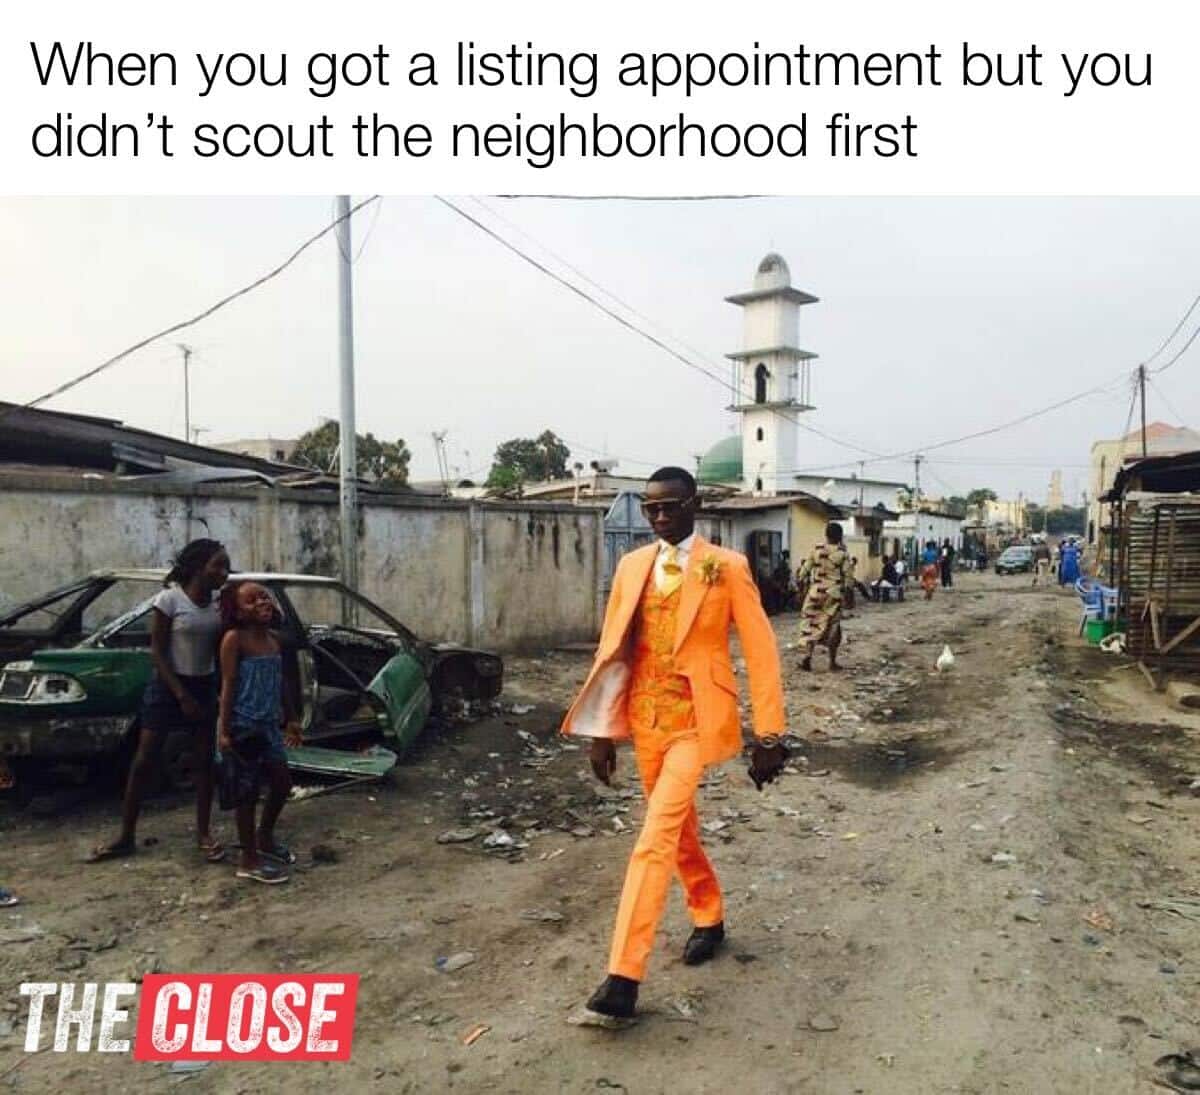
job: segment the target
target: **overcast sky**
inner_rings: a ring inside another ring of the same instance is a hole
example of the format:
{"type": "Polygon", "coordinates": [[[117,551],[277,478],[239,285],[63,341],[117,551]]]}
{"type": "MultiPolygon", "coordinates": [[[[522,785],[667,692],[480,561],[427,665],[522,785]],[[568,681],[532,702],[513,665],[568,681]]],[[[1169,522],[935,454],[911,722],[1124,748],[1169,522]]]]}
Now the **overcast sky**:
{"type": "MultiPolygon", "coordinates": [[[[1200,290],[1200,201],[1188,199],[771,199],[721,202],[653,203],[484,199],[505,221],[465,198],[455,200],[539,259],[596,292],[542,249],[548,248],[723,371],[723,354],[741,346],[741,313],[722,297],[748,288],[760,257],[774,249],[788,260],[795,285],[822,298],[801,311],[801,345],[821,356],[812,366],[815,410],[801,420],[839,439],[882,454],[910,450],[1005,421],[1107,380],[1153,353],[1200,290]]],[[[633,475],[658,462],[687,463],[734,428],[722,388],[629,331],[525,263],[432,198],[388,198],[354,218],[358,429],[409,442],[416,479],[437,475],[431,431],[447,429],[451,465],[484,475],[497,442],[553,428],[583,462],[605,451],[633,475]]],[[[161,327],[193,314],[274,266],[332,217],[329,197],[0,199],[0,235],[7,258],[0,273],[0,398],[29,401],[161,327]]],[[[282,275],[179,337],[193,346],[192,422],[207,429],[201,440],[296,435],[337,410],[336,245],[328,236],[282,275]]],[[[1118,387],[998,435],[930,453],[922,480],[931,492],[962,493],[978,485],[1043,501],[1052,468],[1062,468],[1068,497],[1078,499],[1092,440],[1121,434],[1129,407],[1128,388],[1118,387]]],[[[183,394],[179,353],[170,340],[148,348],[49,404],[53,408],[115,417],[137,426],[182,436],[183,394]]],[[[1149,418],[1200,425],[1200,341],[1149,392],[1149,418]]],[[[866,455],[801,431],[797,467],[852,462],[866,455]]],[[[911,464],[868,462],[867,474],[911,481],[911,464]]]]}

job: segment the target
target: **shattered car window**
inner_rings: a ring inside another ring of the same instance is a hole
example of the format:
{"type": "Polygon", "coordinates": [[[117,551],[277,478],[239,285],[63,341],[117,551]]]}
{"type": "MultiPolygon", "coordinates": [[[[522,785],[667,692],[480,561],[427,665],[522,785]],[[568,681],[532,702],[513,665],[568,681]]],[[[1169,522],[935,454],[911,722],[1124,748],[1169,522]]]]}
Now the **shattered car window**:
{"type": "Polygon", "coordinates": [[[345,619],[353,620],[352,628],[410,640],[408,633],[369,602],[335,586],[297,584],[286,586],[286,594],[300,619],[307,627],[321,629],[341,628],[345,619]]]}
{"type": "Polygon", "coordinates": [[[154,583],[142,581],[120,580],[114,582],[84,608],[82,616],[82,630],[85,635],[93,635],[119,620],[126,624],[124,630],[128,631],[140,614],[143,618],[139,629],[149,634],[150,622],[146,614],[151,600],[159,589],[154,583]]]}

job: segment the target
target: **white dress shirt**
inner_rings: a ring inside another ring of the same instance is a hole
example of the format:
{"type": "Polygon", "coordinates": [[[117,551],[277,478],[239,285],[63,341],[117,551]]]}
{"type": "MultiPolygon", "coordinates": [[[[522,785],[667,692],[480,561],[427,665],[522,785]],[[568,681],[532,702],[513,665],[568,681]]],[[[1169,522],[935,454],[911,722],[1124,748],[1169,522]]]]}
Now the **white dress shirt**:
{"type": "MultiPolygon", "coordinates": [[[[656,590],[660,592],[664,589],[665,577],[664,566],[666,562],[668,550],[673,546],[661,539],[655,563],[655,580],[656,590]]],[[[696,536],[693,533],[673,547],[677,549],[677,562],[686,576],[691,549],[696,536]]]]}

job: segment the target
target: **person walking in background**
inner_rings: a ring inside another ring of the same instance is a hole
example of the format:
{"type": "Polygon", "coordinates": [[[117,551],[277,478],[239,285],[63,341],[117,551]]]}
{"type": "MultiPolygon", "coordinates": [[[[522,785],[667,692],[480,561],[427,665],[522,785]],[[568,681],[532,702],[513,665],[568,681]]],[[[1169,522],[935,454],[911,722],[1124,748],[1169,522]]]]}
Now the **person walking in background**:
{"type": "Polygon", "coordinates": [[[941,584],[943,588],[951,588],[953,583],[953,564],[955,556],[955,550],[949,538],[945,538],[941,547],[939,557],[939,567],[941,584]]]}
{"type": "Polygon", "coordinates": [[[594,776],[607,785],[616,768],[616,741],[631,738],[646,799],[645,819],[627,867],[608,958],[608,975],[588,1001],[583,1021],[592,1024],[631,1019],[674,875],[682,881],[693,929],[683,949],[683,963],[696,966],[713,958],[725,937],[722,887],[702,847],[695,797],[706,766],[724,762],[742,751],[737,682],[728,651],[731,627],[736,627],[749,677],[756,739],[748,774],[758,787],[775,779],[786,761],[784,703],[776,636],[764,612],[745,555],[706,544],[695,532],[696,480],[683,468],[667,467],[656,471],[647,483],[642,508],[658,539],[625,555],[617,566],[593,668],[563,722],[562,733],[590,739],[590,760],[594,776]]]}
{"type": "Polygon", "coordinates": [[[814,547],[798,572],[798,585],[807,586],[802,606],[799,643],[805,650],[800,669],[810,672],[812,655],[818,642],[829,650],[830,670],[838,671],[837,654],[842,638],[840,621],[845,593],[853,578],[850,558],[844,546],[842,525],[832,521],[825,529],[825,542],[814,547]]]}
{"type": "Polygon", "coordinates": [[[1077,544],[1073,541],[1066,541],[1060,547],[1059,584],[1073,586],[1080,576],[1079,551],[1077,544]]]}
{"type": "Polygon", "coordinates": [[[1049,547],[1043,539],[1034,544],[1033,553],[1034,570],[1032,580],[1032,586],[1044,585],[1049,583],[1049,579],[1051,563],[1051,555],[1049,547]]]}
{"type": "Polygon", "coordinates": [[[920,575],[920,580],[925,600],[931,600],[938,584],[940,573],[940,554],[936,541],[931,539],[926,542],[920,557],[921,566],[920,575]]]}
{"type": "Polygon", "coordinates": [[[183,547],[166,577],[163,590],[154,598],[151,611],[151,657],[154,672],[143,697],[137,750],[130,769],[122,807],[122,828],[117,838],[92,850],[87,862],[97,862],[132,855],[137,851],[136,828],[141,807],[167,736],[175,730],[187,734],[195,767],[197,836],[199,850],[209,862],[223,860],[224,848],[211,834],[214,744],[217,688],[216,655],[220,632],[220,618],[216,594],[228,579],[231,561],[223,545],[214,539],[197,539],[183,547]]]}

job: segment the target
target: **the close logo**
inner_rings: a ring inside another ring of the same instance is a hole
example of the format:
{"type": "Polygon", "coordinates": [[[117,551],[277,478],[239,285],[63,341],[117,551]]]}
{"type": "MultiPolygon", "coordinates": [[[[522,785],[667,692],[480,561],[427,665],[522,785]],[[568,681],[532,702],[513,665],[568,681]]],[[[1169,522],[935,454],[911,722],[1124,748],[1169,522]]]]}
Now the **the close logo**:
{"type": "MultiPolygon", "coordinates": [[[[137,1060],[348,1060],[351,1053],[359,976],[322,974],[284,975],[256,974],[149,974],[142,983],[133,1053],[137,1060]]],[[[95,1050],[123,1054],[131,1049],[129,1040],[120,1028],[129,1021],[129,998],[138,991],[133,983],[86,984],[30,982],[20,985],[20,994],[30,998],[25,1050],[38,1051],[49,999],[58,996],[52,1050],[58,1052],[95,1050]]]]}

